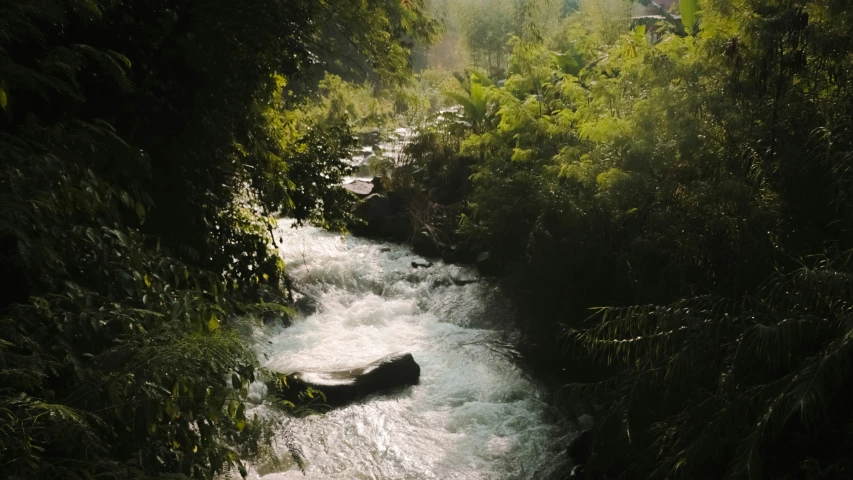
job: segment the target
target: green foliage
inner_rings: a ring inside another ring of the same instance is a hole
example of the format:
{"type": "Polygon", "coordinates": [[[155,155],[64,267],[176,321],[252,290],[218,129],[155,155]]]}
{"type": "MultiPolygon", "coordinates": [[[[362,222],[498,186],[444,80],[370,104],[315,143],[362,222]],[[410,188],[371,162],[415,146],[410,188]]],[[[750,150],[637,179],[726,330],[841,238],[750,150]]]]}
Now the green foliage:
{"type": "Polygon", "coordinates": [[[683,24],[686,31],[691,34],[694,33],[697,28],[699,8],[696,0],[679,0],[679,11],[681,15],[683,24]]]}
{"type": "Polygon", "coordinates": [[[0,320],[2,442],[5,475],[35,478],[86,478],[98,474],[115,478],[142,478],[161,472],[181,473],[196,478],[208,478],[237,466],[244,451],[261,449],[272,437],[260,421],[222,414],[224,404],[245,404],[248,386],[257,371],[255,355],[237,332],[240,316],[250,312],[261,315],[263,306],[244,306],[228,293],[232,284],[222,278],[158,253],[140,233],[119,224],[115,212],[121,204],[134,204],[127,193],[113,190],[90,170],[71,168],[61,162],[29,157],[27,164],[6,164],[4,179],[13,185],[13,198],[3,198],[4,207],[15,209],[20,218],[2,217],[3,232],[15,231],[17,222],[28,220],[30,228],[19,237],[22,267],[33,276],[28,279],[33,290],[41,292],[27,304],[12,306],[0,320]],[[38,191],[42,181],[59,186],[31,207],[23,193],[31,189],[38,191]],[[232,372],[246,380],[235,388],[225,383],[224,372],[232,372]]]}
{"type": "Polygon", "coordinates": [[[576,356],[589,355],[601,363],[617,367],[618,375],[597,383],[569,385],[569,391],[586,401],[606,403],[612,407],[600,427],[616,445],[599,445],[590,469],[614,474],[629,463],[630,475],[651,478],[843,478],[852,473],[849,454],[853,441],[847,407],[853,393],[853,330],[848,320],[851,283],[849,253],[830,258],[821,258],[789,275],[776,274],[755,293],[738,302],[707,296],[688,299],[669,305],[600,309],[597,326],[583,330],[568,330],[566,349],[576,356]],[[613,459],[613,452],[621,452],[621,458],[613,459]]]}
{"type": "Polygon", "coordinates": [[[478,132],[486,118],[488,97],[486,88],[492,85],[491,80],[483,74],[478,72],[472,72],[469,81],[462,84],[467,83],[467,97],[454,92],[445,92],[445,95],[457,102],[463,109],[465,118],[471,125],[474,130],[478,132]]]}
{"type": "MultiPolygon", "coordinates": [[[[556,367],[593,382],[574,386],[578,399],[607,407],[587,474],[595,478],[841,478],[850,476],[850,413],[845,408],[851,397],[848,255],[834,255],[789,274],[800,259],[815,252],[845,251],[853,247],[850,202],[851,115],[853,95],[847,73],[853,60],[852,16],[837,1],[681,2],[686,33],[667,23],[632,26],[630,2],[586,2],[563,22],[563,38],[511,37],[505,84],[489,88],[483,117],[469,95],[452,95],[478,127],[448,132],[459,139],[459,157],[471,159],[471,184],[457,233],[472,251],[487,251],[511,273],[504,283],[531,319],[524,324],[539,346],[550,347],[556,367]],[[568,327],[567,359],[556,353],[558,322],[568,327]],[[582,325],[585,309],[600,305],[647,305],[599,310],[599,316],[582,325]]],[[[442,150],[424,140],[413,163],[422,165],[442,150]]],[[[449,165],[455,155],[442,155],[449,165]]]]}
{"type": "Polygon", "coordinates": [[[576,51],[573,45],[566,53],[560,53],[552,52],[556,63],[562,73],[578,76],[581,70],[585,65],[583,55],[576,51]]]}
{"type": "MultiPolygon", "coordinates": [[[[383,80],[404,81],[409,52],[400,39],[406,35],[426,42],[437,25],[423,14],[422,1],[362,3],[266,0],[226,1],[42,0],[23,2],[0,1],[0,265],[4,280],[0,316],[0,467],[2,478],[217,478],[235,469],[246,476],[244,460],[271,454],[276,431],[270,415],[259,418],[252,413],[248,387],[270,374],[260,370],[246,334],[261,320],[287,319],[285,265],[271,246],[275,213],[334,228],[344,227],[353,198],[338,185],[350,169],[342,160],[353,146],[351,117],[322,107],[287,88],[300,83],[329,28],[342,28],[383,80]]],[[[301,469],[298,449],[285,434],[285,444],[301,469]]]]}

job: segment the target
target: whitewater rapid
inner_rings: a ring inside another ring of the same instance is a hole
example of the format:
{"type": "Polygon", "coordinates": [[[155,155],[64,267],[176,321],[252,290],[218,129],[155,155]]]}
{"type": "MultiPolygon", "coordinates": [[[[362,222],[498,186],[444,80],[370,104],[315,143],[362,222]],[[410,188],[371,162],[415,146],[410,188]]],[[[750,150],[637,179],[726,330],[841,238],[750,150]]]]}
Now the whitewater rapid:
{"type": "Polygon", "coordinates": [[[412,268],[412,261],[419,259],[407,247],[336,234],[309,227],[294,229],[291,221],[282,220],[276,233],[281,254],[299,290],[316,301],[316,309],[298,317],[291,327],[266,332],[260,355],[262,365],[277,371],[343,369],[361,365],[397,351],[410,351],[421,367],[420,384],[369,398],[323,415],[288,420],[286,428],[303,452],[307,463],[305,476],[291,463],[283,467],[255,466],[249,478],[269,480],[300,479],[504,479],[548,478],[564,462],[564,440],[541,387],[526,374],[515,351],[505,303],[494,286],[485,281],[459,286],[452,281],[464,268],[438,262],[430,268],[412,268]]]}

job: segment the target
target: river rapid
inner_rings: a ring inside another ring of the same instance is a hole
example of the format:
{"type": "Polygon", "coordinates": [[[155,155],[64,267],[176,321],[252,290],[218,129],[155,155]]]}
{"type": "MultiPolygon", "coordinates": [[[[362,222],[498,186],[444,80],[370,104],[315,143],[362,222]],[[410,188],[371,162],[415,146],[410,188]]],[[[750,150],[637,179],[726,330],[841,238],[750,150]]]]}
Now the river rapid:
{"type": "Polygon", "coordinates": [[[494,286],[485,281],[464,285],[454,284],[453,277],[476,275],[465,267],[437,263],[430,268],[412,268],[412,261],[419,260],[406,246],[335,234],[310,227],[292,228],[292,221],[282,220],[276,233],[280,251],[299,290],[316,300],[316,305],[287,328],[264,332],[259,353],[264,366],[282,372],[352,368],[397,351],[410,351],[421,367],[420,384],[364,399],[358,403],[320,415],[288,420],[286,429],[301,448],[307,463],[305,476],[292,463],[283,467],[255,466],[249,478],[269,480],[300,479],[519,479],[550,477],[564,464],[565,431],[557,425],[556,416],[547,404],[544,389],[526,373],[513,345],[513,334],[507,316],[507,307],[494,286]]]}

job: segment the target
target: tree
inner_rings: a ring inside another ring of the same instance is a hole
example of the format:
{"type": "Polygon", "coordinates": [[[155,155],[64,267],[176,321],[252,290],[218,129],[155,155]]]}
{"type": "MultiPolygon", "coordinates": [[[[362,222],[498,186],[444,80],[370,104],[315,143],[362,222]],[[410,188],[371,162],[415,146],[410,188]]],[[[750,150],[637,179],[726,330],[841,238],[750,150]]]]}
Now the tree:
{"type": "Polygon", "coordinates": [[[165,473],[211,479],[235,467],[245,475],[243,460],[265,453],[275,432],[269,423],[247,414],[249,384],[272,377],[258,368],[254,352],[239,332],[242,325],[266,318],[287,319],[284,264],[271,247],[270,222],[278,211],[335,229],[344,224],[352,199],[337,183],[348,167],[341,161],[353,143],[346,118],[312,124],[292,112],[304,107],[307,88],[295,88],[313,65],[324,32],[339,28],[380,77],[397,82],[405,78],[408,51],[400,42],[404,35],[427,40],[437,25],[424,15],[423,1],[323,2],[308,1],[138,0],[4,0],[0,2],[0,214],[0,271],[15,288],[3,290],[0,317],[0,454],[3,476],[33,478],[153,478],[165,473]]]}

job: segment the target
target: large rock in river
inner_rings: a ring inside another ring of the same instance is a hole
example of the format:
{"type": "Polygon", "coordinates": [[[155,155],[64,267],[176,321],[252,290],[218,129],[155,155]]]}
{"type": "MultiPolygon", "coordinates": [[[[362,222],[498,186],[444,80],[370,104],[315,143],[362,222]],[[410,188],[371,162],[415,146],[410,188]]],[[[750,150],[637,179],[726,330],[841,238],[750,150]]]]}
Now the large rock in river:
{"type": "Polygon", "coordinates": [[[401,210],[399,199],[392,199],[389,195],[373,193],[357,204],[353,211],[355,216],[365,221],[366,225],[355,224],[351,226],[351,230],[358,234],[403,240],[408,237],[411,226],[411,220],[406,212],[401,210]]]}
{"type": "Polygon", "coordinates": [[[355,216],[364,220],[370,225],[374,225],[378,226],[386,218],[396,213],[395,207],[391,200],[386,195],[380,194],[371,194],[358,203],[353,211],[355,216]]]}
{"type": "Polygon", "coordinates": [[[371,182],[360,180],[354,180],[350,182],[343,184],[343,188],[355,194],[361,198],[364,198],[372,194],[375,187],[375,185],[371,182]]]}
{"type": "Polygon", "coordinates": [[[433,235],[427,229],[423,229],[415,234],[411,241],[414,252],[425,257],[435,258],[440,256],[441,251],[441,247],[433,235]]]}
{"type": "MultiPolygon", "coordinates": [[[[297,372],[287,375],[288,391],[295,392],[302,391],[309,387],[320,391],[325,395],[327,404],[337,406],[346,404],[365,396],[397,387],[417,384],[419,380],[420,368],[410,353],[396,353],[380,359],[362,367],[347,370],[326,372],[313,372],[309,371],[297,372]]],[[[281,395],[287,393],[280,390],[281,395]]]]}

